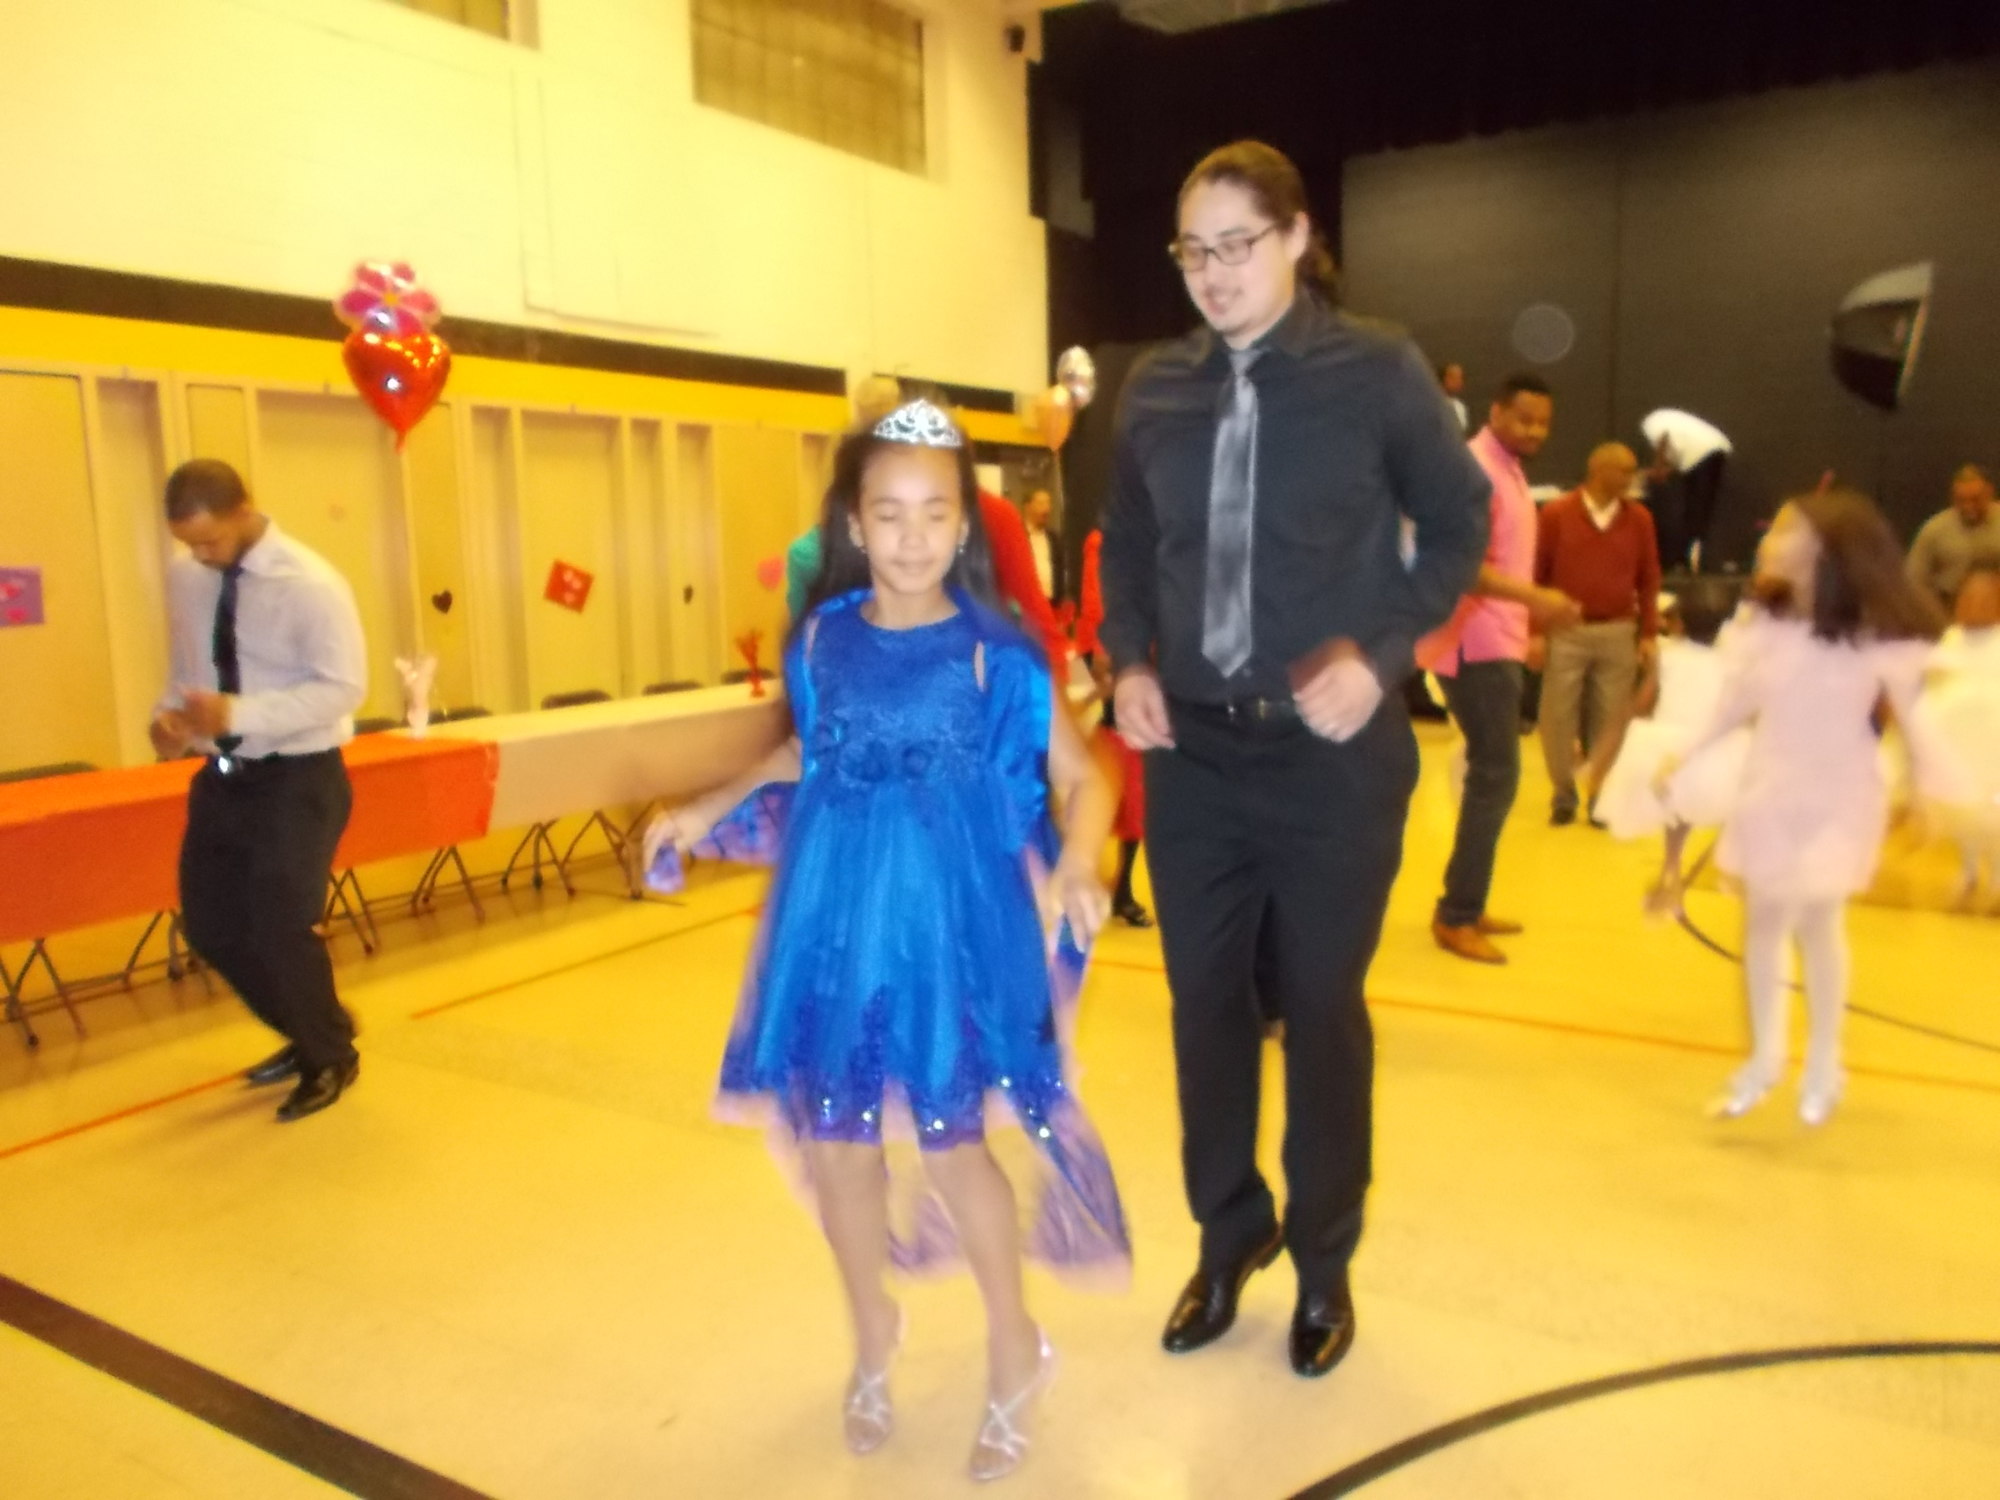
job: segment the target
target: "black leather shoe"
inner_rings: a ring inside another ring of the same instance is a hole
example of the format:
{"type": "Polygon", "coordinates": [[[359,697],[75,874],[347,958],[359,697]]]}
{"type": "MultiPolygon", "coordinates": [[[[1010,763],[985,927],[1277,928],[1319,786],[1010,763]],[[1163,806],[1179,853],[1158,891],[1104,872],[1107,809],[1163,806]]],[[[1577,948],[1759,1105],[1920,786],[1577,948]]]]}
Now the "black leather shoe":
{"type": "Polygon", "coordinates": [[[1344,1283],[1336,1294],[1302,1294],[1295,1310],[1289,1337],[1289,1354],[1292,1367],[1297,1374],[1310,1378],[1324,1376],[1338,1364],[1351,1347],[1355,1337],[1356,1323],[1350,1294],[1344,1283]]]}
{"type": "Polygon", "coordinates": [[[1128,899],[1114,906],[1113,915],[1126,925],[1138,929],[1146,929],[1154,926],[1154,919],[1145,907],[1133,900],[1128,899]]]}
{"type": "Polygon", "coordinates": [[[260,1087],[276,1084],[297,1076],[299,1072],[299,1064],[295,1047],[288,1045],[264,1061],[246,1071],[244,1077],[250,1085],[260,1087]]]}
{"type": "Polygon", "coordinates": [[[318,1112],[332,1105],[358,1077],[358,1060],[342,1065],[302,1074],[298,1085],[278,1110],[276,1118],[281,1122],[292,1122],[318,1112]]]}
{"type": "Polygon", "coordinates": [[[1172,1313],[1162,1339],[1164,1349],[1171,1353],[1189,1353],[1219,1339],[1234,1324],[1240,1294],[1251,1275],[1273,1263],[1283,1247],[1283,1230],[1274,1226],[1268,1237],[1239,1262],[1213,1272],[1201,1270],[1189,1281],[1172,1313]]]}

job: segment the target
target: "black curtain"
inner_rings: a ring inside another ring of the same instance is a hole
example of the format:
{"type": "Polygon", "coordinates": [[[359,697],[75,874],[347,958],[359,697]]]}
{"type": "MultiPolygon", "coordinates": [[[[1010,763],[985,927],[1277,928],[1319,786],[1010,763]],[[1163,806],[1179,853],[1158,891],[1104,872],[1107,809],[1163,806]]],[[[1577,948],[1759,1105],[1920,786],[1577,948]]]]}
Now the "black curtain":
{"type": "Polygon", "coordinates": [[[1186,170],[1212,147],[1248,135],[1270,141],[1299,163],[1319,218],[1338,248],[1341,165],[1349,156],[1571,121],[1597,119],[2000,52],[2000,4],[1987,0],[1540,0],[1533,6],[1505,6],[1489,0],[1340,0],[1330,4],[1177,36],[1164,36],[1123,23],[1110,4],[1076,5],[1044,16],[1044,56],[1030,87],[1043,107],[1056,100],[1082,124],[1085,190],[1095,210],[1096,234],[1051,258],[1051,347],[1151,339],[1181,331],[1191,317],[1163,247],[1172,232],[1173,195],[1186,170]]]}

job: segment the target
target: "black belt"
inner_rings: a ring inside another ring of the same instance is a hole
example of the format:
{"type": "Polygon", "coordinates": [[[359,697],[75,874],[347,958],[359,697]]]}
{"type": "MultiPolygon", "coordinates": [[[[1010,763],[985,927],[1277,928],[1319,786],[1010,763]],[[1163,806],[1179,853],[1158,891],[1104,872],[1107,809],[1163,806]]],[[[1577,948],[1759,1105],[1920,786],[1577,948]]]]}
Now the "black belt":
{"type": "Polygon", "coordinates": [[[1247,734],[1285,734],[1300,728],[1303,722],[1293,698],[1244,697],[1219,703],[1205,703],[1175,698],[1169,701],[1173,714],[1186,716],[1220,727],[1225,727],[1247,734]]]}
{"type": "Polygon", "coordinates": [[[295,755],[273,754],[260,757],[247,757],[237,754],[213,754],[205,757],[205,769],[231,780],[251,780],[267,778],[274,773],[291,767],[315,764],[330,756],[337,758],[342,754],[337,747],[326,751],[295,755]]]}

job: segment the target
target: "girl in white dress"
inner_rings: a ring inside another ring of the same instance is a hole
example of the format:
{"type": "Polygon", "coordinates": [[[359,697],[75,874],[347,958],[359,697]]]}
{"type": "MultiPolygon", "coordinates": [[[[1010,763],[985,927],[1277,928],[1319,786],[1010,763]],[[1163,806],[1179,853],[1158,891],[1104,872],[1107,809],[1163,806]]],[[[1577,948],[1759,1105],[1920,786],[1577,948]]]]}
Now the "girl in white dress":
{"type": "Polygon", "coordinates": [[[1595,800],[1596,814],[1620,840],[1664,834],[1664,856],[1660,877],[1646,899],[1650,915],[1671,916],[1680,911],[1683,883],[1682,852],[1692,828],[1719,826],[1726,817],[1740,779],[1749,736],[1747,727],[1731,733],[1676,769],[1669,785],[1655,785],[1663,766],[1685,760],[1694,741],[1714,715],[1727,678],[1727,653],[1735,632],[1727,623],[1735,590],[1723,579],[1696,577],[1671,602],[1679,630],[1661,641],[1658,666],[1658,699],[1648,718],[1634,720],[1595,800]]]}
{"type": "MultiPolygon", "coordinates": [[[[1927,656],[1943,622],[1933,601],[1909,582],[1893,532],[1871,501],[1852,491],[1830,489],[1786,502],[1758,549],[1750,604],[1732,628],[1725,684],[1712,714],[1689,748],[1688,762],[1741,726],[1750,729],[1741,778],[1718,845],[1718,865],[1741,887],[1746,909],[1744,966],[1753,1050],[1711,1109],[1722,1117],[1739,1117],[1760,1103],[1784,1073],[1787,1051],[1786,949],[1796,941],[1801,953],[1810,1026],[1799,1110],[1809,1126],[1829,1119],[1843,1090],[1839,1043],[1849,981],[1843,906],[1872,881],[1888,815],[1888,792],[1878,757],[1878,708],[1885,700],[1898,721],[1909,722],[1927,656]]],[[[1673,788],[1675,765],[1669,761],[1657,778],[1663,792],[1673,788]]]]}

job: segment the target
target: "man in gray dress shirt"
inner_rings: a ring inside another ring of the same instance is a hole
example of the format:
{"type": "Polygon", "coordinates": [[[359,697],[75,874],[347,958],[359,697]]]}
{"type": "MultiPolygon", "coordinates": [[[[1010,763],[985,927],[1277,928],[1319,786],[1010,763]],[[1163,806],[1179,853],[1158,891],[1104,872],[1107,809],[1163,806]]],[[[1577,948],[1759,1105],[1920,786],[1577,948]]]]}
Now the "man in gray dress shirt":
{"type": "Polygon", "coordinates": [[[190,946],[227,980],[257,1017],[288,1039],[284,1049],[245,1075],[255,1085],[297,1080],[277,1118],[292,1121],[334,1104],[359,1071],[351,1019],[336,997],[330,959],[313,929],[324,908],[330,866],[349,815],[352,795],[339,748],[353,735],[351,714],[366,698],[366,646],[352,590],[337,571],[259,511],[233,467],[199,458],[177,468],[166,484],[168,529],[189,550],[168,571],[172,674],[151,726],[152,743],[162,758],[199,750],[206,760],[192,782],[180,867],[182,913],[190,946]]]}

